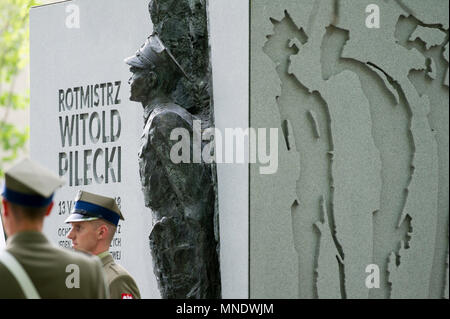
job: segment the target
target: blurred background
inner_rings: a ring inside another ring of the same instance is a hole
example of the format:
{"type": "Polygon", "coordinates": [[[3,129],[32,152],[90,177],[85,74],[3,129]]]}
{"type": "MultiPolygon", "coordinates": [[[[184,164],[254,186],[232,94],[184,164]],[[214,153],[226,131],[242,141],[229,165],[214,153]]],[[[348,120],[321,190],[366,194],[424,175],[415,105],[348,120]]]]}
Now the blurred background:
{"type": "Polygon", "coordinates": [[[29,54],[29,8],[33,6],[59,2],[55,0],[1,0],[0,3],[0,180],[2,179],[5,169],[7,169],[19,159],[27,156],[29,151],[29,54]]]}

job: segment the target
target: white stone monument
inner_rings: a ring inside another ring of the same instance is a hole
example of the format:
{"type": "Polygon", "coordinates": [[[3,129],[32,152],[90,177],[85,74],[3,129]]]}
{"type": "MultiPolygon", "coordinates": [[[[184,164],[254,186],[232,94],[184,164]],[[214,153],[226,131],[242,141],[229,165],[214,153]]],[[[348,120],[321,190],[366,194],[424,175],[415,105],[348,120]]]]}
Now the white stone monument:
{"type": "MultiPolygon", "coordinates": [[[[136,280],[143,298],[160,298],[152,263],[148,237],[152,228],[151,211],[145,207],[139,176],[138,160],[139,142],[143,127],[143,110],[141,104],[129,101],[129,80],[131,73],[123,59],[133,54],[152,32],[147,0],[74,0],[31,8],[30,14],[31,95],[30,112],[30,156],[61,175],[67,183],[56,193],[54,208],[45,225],[44,232],[54,244],[67,248],[71,248],[71,241],[66,238],[71,226],[63,223],[70,212],[77,192],[82,190],[116,198],[125,218],[120,223],[110,251],[117,262],[125,267],[136,280]]],[[[237,0],[230,1],[220,0],[209,4],[211,56],[214,86],[214,101],[217,127],[248,127],[248,3],[237,0]]],[[[248,298],[248,164],[218,164],[221,252],[222,298],[248,298]]]]}

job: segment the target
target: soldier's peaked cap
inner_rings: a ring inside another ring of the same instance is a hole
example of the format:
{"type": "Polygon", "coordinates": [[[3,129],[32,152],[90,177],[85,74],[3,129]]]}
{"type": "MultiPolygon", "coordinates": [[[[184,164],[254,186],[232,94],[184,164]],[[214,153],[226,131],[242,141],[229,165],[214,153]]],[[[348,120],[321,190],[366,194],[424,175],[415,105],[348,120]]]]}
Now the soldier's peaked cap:
{"type": "Polygon", "coordinates": [[[128,65],[142,69],[148,68],[152,66],[159,66],[164,65],[171,64],[187,78],[189,78],[185,71],[181,66],[176,60],[170,51],[162,42],[156,32],[155,32],[149,36],[145,42],[134,55],[125,59],[125,61],[128,65]]]}
{"type": "Polygon", "coordinates": [[[97,220],[102,219],[116,226],[117,226],[120,219],[124,220],[123,216],[114,198],[99,195],[80,190],[75,200],[74,207],[72,210],[71,214],[65,221],[66,223],[97,220]]]}
{"type": "Polygon", "coordinates": [[[21,161],[5,172],[5,180],[2,195],[7,201],[18,205],[32,207],[43,207],[48,205],[52,202],[54,193],[64,182],[60,177],[48,169],[33,161],[27,158],[21,161]]]}

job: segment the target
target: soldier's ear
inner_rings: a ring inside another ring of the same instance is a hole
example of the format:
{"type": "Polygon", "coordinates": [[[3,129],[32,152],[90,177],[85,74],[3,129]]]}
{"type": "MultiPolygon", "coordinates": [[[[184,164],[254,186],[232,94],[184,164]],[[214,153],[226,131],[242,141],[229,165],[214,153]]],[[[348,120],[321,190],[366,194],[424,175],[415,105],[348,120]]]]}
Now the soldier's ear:
{"type": "Polygon", "coordinates": [[[99,232],[98,233],[99,239],[104,238],[106,235],[108,230],[107,229],[106,225],[102,224],[104,225],[102,225],[98,228],[99,232]]]}
{"type": "Polygon", "coordinates": [[[7,201],[4,199],[2,199],[2,204],[3,208],[2,213],[5,217],[8,217],[9,213],[9,208],[7,204],[7,201]]]}
{"type": "Polygon", "coordinates": [[[48,206],[46,211],[45,216],[49,216],[54,205],[54,204],[53,200],[48,206]]]}
{"type": "Polygon", "coordinates": [[[146,80],[147,86],[148,88],[152,88],[156,86],[157,82],[157,76],[156,72],[152,71],[151,71],[147,73],[146,80]]]}

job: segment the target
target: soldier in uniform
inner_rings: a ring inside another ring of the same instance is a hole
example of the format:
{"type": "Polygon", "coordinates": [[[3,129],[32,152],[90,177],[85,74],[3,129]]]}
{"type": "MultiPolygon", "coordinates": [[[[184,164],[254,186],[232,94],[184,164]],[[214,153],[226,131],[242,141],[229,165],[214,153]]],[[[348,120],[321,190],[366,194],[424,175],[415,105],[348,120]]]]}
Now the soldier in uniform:
{"type": "Polygon", "coordinates": [[[54,247],[47,239],[42,232],[44,218],[49,215],[53,206],[53,194],[63,183],[58,176],[47,169],[28,159],[24,159],[5,173],[5,182],[3,192],[3,206],[2,217],[6,233],[8,237],[6,249],[0,252],[0,298],[28,298],[32,299],[47,298],[55,299],[60,298],[108,298],[109,294],[106,285],[105,276],[98,258],[54,247]]]}
{"type": "MultiPolygon", "coordinates": [[[[214,232],[214,189],[212,183],[210,166],[205,163],[174,162],[172,157],[175,144],[180,143],[172,138],[173,129],[182,130],[190,136],[201,136],[200,128],[195,128],[194,121],[200,119],[175,102],[171,95],[180,77],[189,78],[184,70],[161,40],[157,33],[153,33],[135,54],[125,60],[133,74],[130,80],[130,100],[141,102],[144,109],[145,128],[142,135],[139,155],[140,178],[146,206],[152,209],[154,224],[149,237],[154,266],[154,271],[163,298],[173,299],[208,298],[220,298],[220,280],[218,254],[216,249],[217,243],[214,232]]],[[[194,155],[193,143],[188,142],[182,149],[194,155]]]]}
{"type": "Polygon", "coordinates": [[[72,223],[72,228],[67,237],[72,240],[74,249],[87,252],[97,256],[101,259],[106,276],[111,299],[140,299],[140,293],[135,281],[125,268],[115,263],[114,259],[108,251],[116,231],[119,220],[124,220],[121,212],[114,198],[102,196],[84,191],[80,191],[77,195],[72,213],[66,220],[66,223],[72,223]]]}

